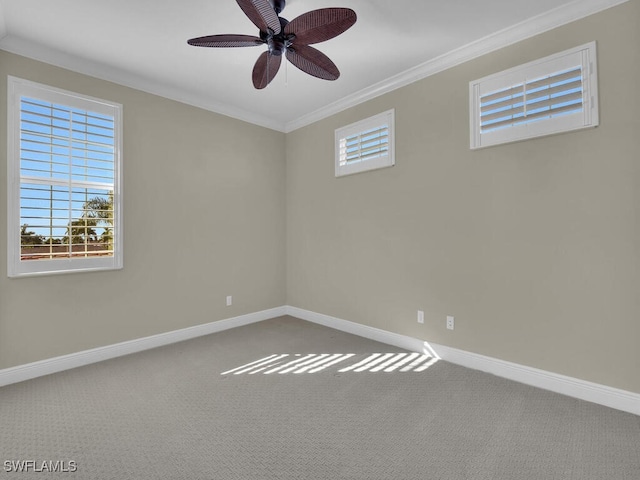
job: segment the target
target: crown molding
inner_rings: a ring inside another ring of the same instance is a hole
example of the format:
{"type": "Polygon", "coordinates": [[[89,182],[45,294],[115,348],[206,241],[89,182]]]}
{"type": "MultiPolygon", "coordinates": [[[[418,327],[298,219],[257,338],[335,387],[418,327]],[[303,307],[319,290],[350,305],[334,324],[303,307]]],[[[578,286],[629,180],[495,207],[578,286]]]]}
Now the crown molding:
{"type": "Polygon", "coordinates": [[[338,113],[344,110],[438,73],[497,50],[605,10],[624,3],[630,0],[575,0],[570,3],[531,18],[451,51],[364,89],[286,124],[284,132],[288,133],[338,113]]]}
{"type": "Polygon", "coordinates": [[[624,3],[630,0],[575,0],[570,3],[519,23],[449,52],[341,99],[289,122],[280,122],[266,116],[235,107],[229,104],[209,101],[176,87],[164,84],[155,80],[110,67],[89,59],[80,58],[33,43],[16,36],[8,34],[2,10],[0,8],[0,49],[46,63],[180,102],[270,129],[288,133],[321,120],[349,108],[443,71],[531,37],[624,3]]]}
{"type": "MultiPolygon", "coordinates": [[[[24,39],[14,35],[6,35],[4,39],[0,36],[0,49],[5,51],[86,75],[111,82],[179,102],[270,129],[283,132],[285,124],[268,117],[223,103],[213,103],[197,95],[191,94],[182,89],[164,84],[153,79],[133,74],[127,71],[111,67],[96,61],[67,54],[24,39]]],[[[0,17],[0,34],[2,26],[0,17]]]]}

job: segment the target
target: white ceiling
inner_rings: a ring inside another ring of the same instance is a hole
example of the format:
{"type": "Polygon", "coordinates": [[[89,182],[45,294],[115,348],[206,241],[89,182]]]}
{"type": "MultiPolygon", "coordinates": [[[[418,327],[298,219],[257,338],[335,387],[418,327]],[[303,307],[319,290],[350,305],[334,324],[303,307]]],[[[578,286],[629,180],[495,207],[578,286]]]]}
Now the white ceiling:
{"type": "Polygon", "coordinates": [[[289,0],[281,16],[290,20],[307,11],[327,7],[348,7],[357,12],[358,20],[353,27],[338,37],[314,46],[330,57],[341,71],[341,77],[333,82],[317,79],[284,62],[274,81],[264,90],[255,90],[250,79],[253,65],[265,47],[215,49],[190,47],[185,41],[192,37],[222,33],[258,34],[257,29],[244,14],[235,0],[0,0],[0,49],[16,53],[181,101],[278,130],[289,131],[345,108],[469,59],[625,1],[621,0],[357,0],[289,0]]]}

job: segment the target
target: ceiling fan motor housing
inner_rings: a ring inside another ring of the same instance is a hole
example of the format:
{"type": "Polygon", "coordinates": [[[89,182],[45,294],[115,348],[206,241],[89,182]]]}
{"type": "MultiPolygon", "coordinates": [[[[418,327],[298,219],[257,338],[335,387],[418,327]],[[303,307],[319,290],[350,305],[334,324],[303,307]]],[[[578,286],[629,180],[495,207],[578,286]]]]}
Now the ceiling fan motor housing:
{"type": "Polygon", "coordinates": [[[269,51],[272,55],[281,56],[291,45],[295,38],[295,34],[285,34],[284,31],[286,26],[289,22],[286,18],[278,17],[281,27],[281,31],[275,36],[269,28],[269,32],[260,31],[260,38],[264,40],[268,45],[269,51]]]}

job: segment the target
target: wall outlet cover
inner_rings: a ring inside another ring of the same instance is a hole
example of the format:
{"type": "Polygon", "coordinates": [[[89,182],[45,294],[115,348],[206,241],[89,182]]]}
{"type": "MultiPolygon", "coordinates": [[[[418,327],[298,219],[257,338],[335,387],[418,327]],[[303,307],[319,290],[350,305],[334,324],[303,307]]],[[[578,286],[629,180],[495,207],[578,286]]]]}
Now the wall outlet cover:
{"type": "Polygon", "coordinates": [[[454,328],[454,317],[449,315],[446,318],[446,325],[447,329],[453,330],[454,328]]]}

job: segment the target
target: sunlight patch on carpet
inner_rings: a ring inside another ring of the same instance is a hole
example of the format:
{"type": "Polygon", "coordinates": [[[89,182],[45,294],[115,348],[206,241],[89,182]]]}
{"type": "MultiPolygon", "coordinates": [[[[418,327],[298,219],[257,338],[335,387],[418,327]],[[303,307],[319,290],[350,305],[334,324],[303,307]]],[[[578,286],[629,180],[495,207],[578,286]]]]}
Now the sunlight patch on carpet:
{"type": "Polygon", "coordinates": [[[365,372],[376,373],[381,372],[386,373],[399,372],[403,373],[412,372],[423,372],[439,360],[434,356],[416,353],[395,353],[356,354],[352,353],[346,354],[273,354],[238,367],[225,371],[220,375],[265,374],[310,374],[332,369],[337,373],[345,373],[349,372],[358,373],[365,372]],[[343,364],[348,361],[348,365],[343,364]]]}

